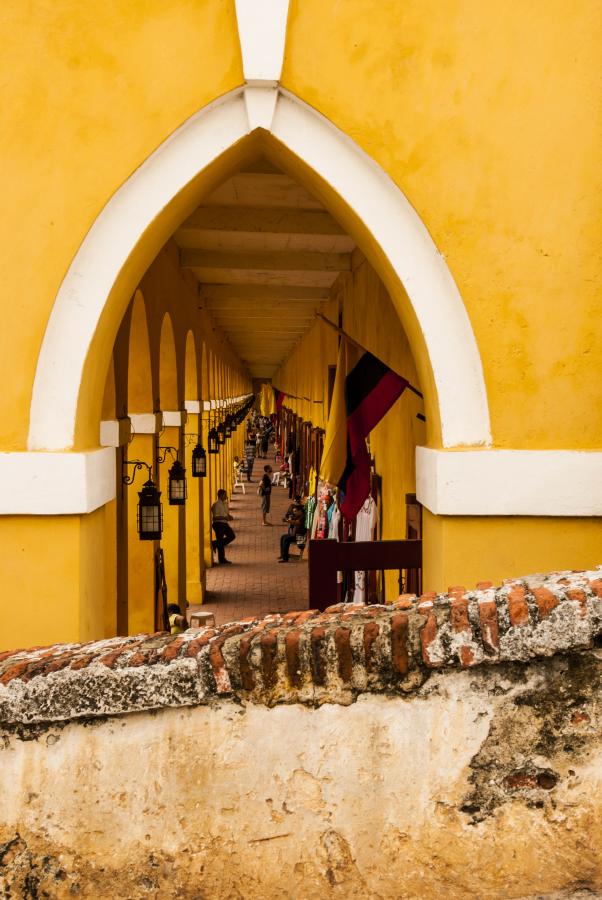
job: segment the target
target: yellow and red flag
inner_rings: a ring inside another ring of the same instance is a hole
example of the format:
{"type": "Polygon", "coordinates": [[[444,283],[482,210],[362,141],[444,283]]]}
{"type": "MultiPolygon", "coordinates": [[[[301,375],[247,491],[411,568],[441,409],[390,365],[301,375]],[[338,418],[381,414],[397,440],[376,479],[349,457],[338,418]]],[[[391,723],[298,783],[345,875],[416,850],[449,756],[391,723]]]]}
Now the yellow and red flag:
{"type": "Polygon", "coordinates": [[[370,492],[370,460],[365,439],[403,392],[408,382],[367,351],[362,351],[343,337],[340,345],[334,389],[326,432],[321,467],[321,479],[337,486],[343,495],[340,507],[345,518],[352,519],[356,516],[370,492]]]}

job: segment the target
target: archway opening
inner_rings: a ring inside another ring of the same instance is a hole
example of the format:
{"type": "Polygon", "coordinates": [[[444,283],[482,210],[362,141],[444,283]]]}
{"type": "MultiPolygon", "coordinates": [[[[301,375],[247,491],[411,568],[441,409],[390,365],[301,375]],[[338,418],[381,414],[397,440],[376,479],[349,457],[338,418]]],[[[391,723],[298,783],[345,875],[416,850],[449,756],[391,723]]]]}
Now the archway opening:
{"type": "MultiPolygon", "coordinates": [[[[142,277],[124,322],[129,321],[129,366],[116,390],[128,396],[127,414],[133,416],[134,432],[138,415],[162,414],[153,435],[135,435],[134,442],[147,441],[146,453],[158,475],[164,504],[163,548],[168,600],[215,613],[221,621],[307,605],[307,558],[293,546],[286,575],[276,559],[283,517],[295,493],[316,497],[315,482],[331,400],[332,374],[338,360],[339,328],[392,369],[419,387],[420,378],[411,347],[389,291],[355,240],[309,188],[266,156],[258,142],[254,156],[209,191],[168,239],[142,277]],[[234,457],[245,460],[246,427],[238,429],[217,455],[208,455],[206,479],[191,478],[190,452],[197,435],[206,448],[208,431],[223,418],[222,405],[267,384],[285,394],[284,406],[273,422],[275,440],[265,456],[259,443],[254,468],[235,489],[234,457]],[[230,552],[235,565],[230,576],[218,564],[210,528],[211,507],[221,487],[229,493],[237,538],[230,552]],[[277,478],[273,488],[272,535],[257,531],[262,528],[256,488],[266,464],[278,472],[291,447],[298,452],[288,477],[277,478]],[[165,446],[178,452],[188,473],[188,500],[185,508],[168,507],[165,446]]],[[[371,435],[373,519],[368,537],[376,539],[404,538],[407,534],[406,496],[415,493],[414,450],[425,438],[424,404],[417,396],[406,391],[371,435]]],[[[395,576],[366,583],[367,599],[393,599],[399,590],[395,576]]],[[[142,547],[132,526],[128,530],[128,573],[134,560],[144,553],[146,575],[153,571],[151,548],[142,547]]],[[[129,627],[140,629],[144,620],[133,612],[145,604],[128,595],[129,627]]],[[[149,597],[156,595],[157,585],[148,578],[136,582],[149,597]]],[[[136,492],[129,489],[129,523],[134,519],[136,492]]],[[[153,604],[146,603],[144,627],[149,628],[153,604]]],[[[355,584],[345,585],[348,599],[359,596],[355,584]]]]}

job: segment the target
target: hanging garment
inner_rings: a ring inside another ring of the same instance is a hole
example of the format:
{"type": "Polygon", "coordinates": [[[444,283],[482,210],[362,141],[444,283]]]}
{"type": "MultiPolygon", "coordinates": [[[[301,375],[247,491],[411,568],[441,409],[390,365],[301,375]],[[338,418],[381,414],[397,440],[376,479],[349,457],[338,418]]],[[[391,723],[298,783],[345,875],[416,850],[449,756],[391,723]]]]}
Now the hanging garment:
{"type": "Polygon", "coordinates": [[[341,519],[341,513],[338,505],[334,502],[329,511],[329,517],[330,521],[328,535],[329,539],[339,540],[339,526],[341,519]]]}
{"type": "Polygon", "coordinates": [[[305,504],[305,524],[307,532],[311,532],[313,524],[316,507],[316,501],[314,496],[309,496],[305,504]]]}
{"type": "MultiPolygon", "coordinates": [[[[356,526],[355,541],[373,541],[375,528],[378,522],[378,511],[376,503],[371,495],[369,496],[358,513],[356,519],[356,526]]],[[[366,595],[366,574],[364,570],[355,572],[355,581],[354,602],[359,603],[365,603],[366,595]]]]}

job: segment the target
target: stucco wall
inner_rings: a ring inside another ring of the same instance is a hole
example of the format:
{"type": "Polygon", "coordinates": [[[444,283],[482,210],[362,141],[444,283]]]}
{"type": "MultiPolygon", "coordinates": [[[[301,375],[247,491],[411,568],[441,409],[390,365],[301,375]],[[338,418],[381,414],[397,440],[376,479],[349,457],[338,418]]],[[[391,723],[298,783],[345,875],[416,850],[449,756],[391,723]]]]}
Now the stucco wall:
{"type": "Polygon", "coordinates": [[[466,672],[434,677],[411,698],[363,696],[353,706],[326,705],[316,709],[295,705],[272,708],[224,702],[211,706],[116,718],[102,723],[49,728],[32,741],[5,735],[0,778],[3,799],[0,832],[0,875],[19,897],[27,876],[54,897],[79,896],[98,898],[134,897],[281,898],[417,898],[458,897],[505,898],[544,893],[579,885],[602,890],[602,867],[597,849],[602,839],[602,746],[599,736],[602,713],[599,702],[602,654],[598,652],[519,669],[508,667],[487,675],[466,672]]]}
{"type": "Polygon", "coordinates": [[[191,631],[182,636],[156,635],[0,654],[0,887],[11,897],[82,897],[297,898],[500,898],[578,896],[580,891],[602,892],[602,801],[601,684],[602,580],[597,572],[562,573],[437,597],[401,598],[393,610],[377,607],[334,607],[320,615],[312,611],[191,631]]]}

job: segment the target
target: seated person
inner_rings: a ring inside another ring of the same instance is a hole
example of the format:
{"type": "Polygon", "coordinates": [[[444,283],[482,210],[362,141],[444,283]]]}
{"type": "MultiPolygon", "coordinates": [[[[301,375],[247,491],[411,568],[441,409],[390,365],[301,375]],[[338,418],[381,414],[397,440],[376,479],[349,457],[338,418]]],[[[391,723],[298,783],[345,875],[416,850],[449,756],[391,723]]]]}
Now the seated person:
{"type": "Polygon", "coordinates": [[[169,604],[167,608],[168,619],[170,628],[171,635],[183,633],[188,627],[186,616],[182,616],[180,606],[176,604],[169,604]]]}
{"type": "Polygon", "coordinates": [[[288,531],[280,537],[280,553],[279,562],[289,562],[289,552],[291,544],[297,543],[297,538],[305,536],[306,532],[305,523],[305,512],[301,497],[300,495],[296,495],[293,502],[289,507],[284,520],[288,525],[288,531]]]}

